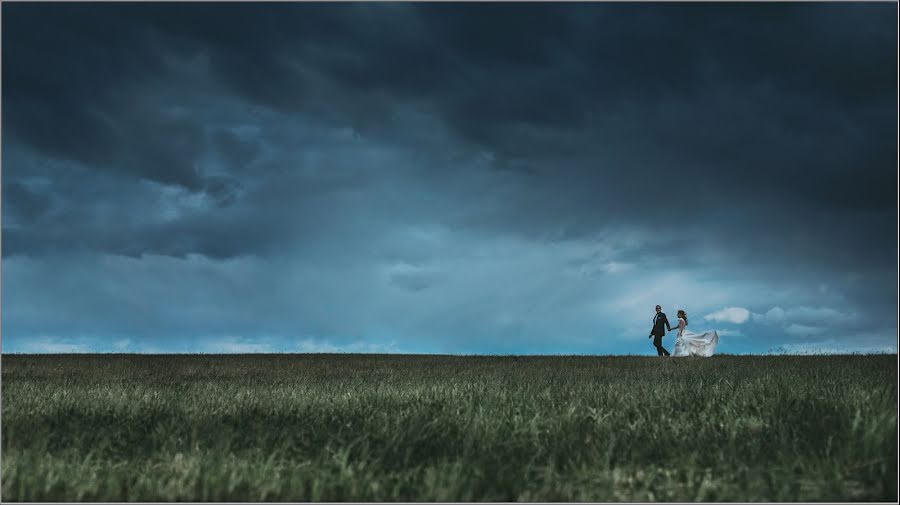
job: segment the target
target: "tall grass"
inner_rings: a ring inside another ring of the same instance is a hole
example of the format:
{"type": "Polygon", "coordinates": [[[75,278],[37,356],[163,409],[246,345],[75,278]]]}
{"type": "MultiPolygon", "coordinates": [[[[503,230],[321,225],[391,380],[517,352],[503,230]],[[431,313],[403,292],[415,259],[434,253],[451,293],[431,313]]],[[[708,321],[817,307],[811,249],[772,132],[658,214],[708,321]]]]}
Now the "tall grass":
{"type": "Polygon", "coordinates": [[[2,357],[2,499],[12,501],[210,500],[223,501],[657,501],[808,501],[897,500],[897,355],[863,356],[717,356],[708,359],[682,358],[555,356],[227,355],[6,355],[2,357]]]}

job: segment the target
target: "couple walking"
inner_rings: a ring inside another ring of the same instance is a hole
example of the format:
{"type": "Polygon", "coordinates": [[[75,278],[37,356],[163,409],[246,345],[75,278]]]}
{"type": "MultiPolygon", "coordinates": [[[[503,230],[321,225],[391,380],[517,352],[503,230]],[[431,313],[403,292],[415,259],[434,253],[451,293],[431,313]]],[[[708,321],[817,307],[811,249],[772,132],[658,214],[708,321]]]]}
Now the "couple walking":
{"type": "MultiPolygon", "coordinates": [[[[686,330],[687,322],[687,316],[684,310],[678,310],[677,317],[678,317],[677,334],[673,356],[677,357],[688,356],[701,356],[708,357],[713,355],[718,342],[718,336],[716,331],[712,330],[697,334],[686,330]]],[[[668,320],[660,305],[655,305],[656,314],[653,320],[653,326],[648,338],[653,337],[653,344],[656,348],[659,356],[670,356],[669,352],[662,346],[662,339],[665,334],[665,330],[671,331],[672,329],[668,320]]]]}

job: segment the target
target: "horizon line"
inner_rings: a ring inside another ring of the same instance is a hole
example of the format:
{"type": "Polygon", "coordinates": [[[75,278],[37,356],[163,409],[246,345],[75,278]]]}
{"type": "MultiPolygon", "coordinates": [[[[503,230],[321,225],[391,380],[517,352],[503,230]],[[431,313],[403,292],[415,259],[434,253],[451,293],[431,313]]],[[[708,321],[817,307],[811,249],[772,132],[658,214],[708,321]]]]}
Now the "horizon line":
{"type": "MultiPolygon", "coordinates": [[[[436,356],[459,357],[649,357],[656,358],[660,356],[648,354],[583,354],[571,353],[549,354],[512,354],[490,353],[397,353],[363,352],[343,352],[339,351],[325,352],[252,352],[230,353],[190,352],[156,352],[152,353],[134,352],[23,352],[14,351],[10,352],[2,351],[0,356],[84,356],[88,355],[131,356],[275,356],[328,355],[391,356],[436,356]]],[[[844,356],[897,355],[898,351],[858,351],[836,352],[811,351],[791,352],[739,353],[720,353],[710,357],[722,356],[844,356]]]]}

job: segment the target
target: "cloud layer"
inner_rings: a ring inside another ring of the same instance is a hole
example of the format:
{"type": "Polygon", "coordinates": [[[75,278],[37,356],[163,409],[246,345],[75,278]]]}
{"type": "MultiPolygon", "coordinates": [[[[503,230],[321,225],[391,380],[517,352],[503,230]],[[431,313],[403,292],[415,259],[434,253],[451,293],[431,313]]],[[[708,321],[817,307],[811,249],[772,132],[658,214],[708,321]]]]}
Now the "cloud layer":
{"type": "Polygon", "coordinates": [[[742,324],[748,321],[750,317],[750,311],[744,308],[738,307],[727,307],[703,316],[706,321],[721,322],[726,322],[734,324],[742,324]]]}
{"type": "Polygon", "coordinates": [[[3,352],[31,350],[35,344],[117,350],[302,349],[381,349],[400,352],[644,353],[654,304],[703,316],[690,321],[722,329],[722,352],[761,352],[773,346],[835,341],[896,349],[896,5],[881,4],[628,5],[624,4],[14,4],[3,9],[3,352]]]}

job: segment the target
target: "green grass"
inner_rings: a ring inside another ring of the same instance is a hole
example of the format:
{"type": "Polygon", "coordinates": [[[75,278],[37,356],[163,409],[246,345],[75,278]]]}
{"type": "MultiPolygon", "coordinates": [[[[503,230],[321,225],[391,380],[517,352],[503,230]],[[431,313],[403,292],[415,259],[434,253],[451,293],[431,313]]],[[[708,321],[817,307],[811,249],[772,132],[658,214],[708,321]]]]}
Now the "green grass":
{"type": "Polygon", "coordinates": [[[175,501],[695,501],[897,501],[897,354],[836,356],[725,356],[690,358],[556,356],[240,355],[60,355],[46,356],[4,355],[2,359],[2,500],[6,501],[175,501]]]}

